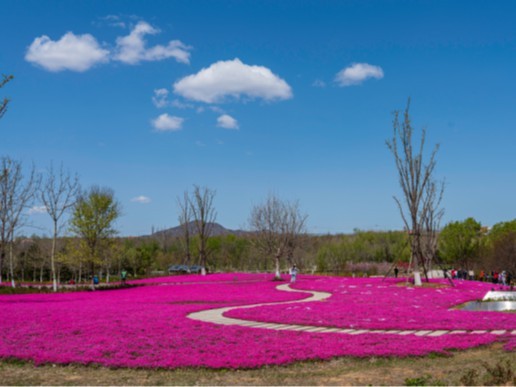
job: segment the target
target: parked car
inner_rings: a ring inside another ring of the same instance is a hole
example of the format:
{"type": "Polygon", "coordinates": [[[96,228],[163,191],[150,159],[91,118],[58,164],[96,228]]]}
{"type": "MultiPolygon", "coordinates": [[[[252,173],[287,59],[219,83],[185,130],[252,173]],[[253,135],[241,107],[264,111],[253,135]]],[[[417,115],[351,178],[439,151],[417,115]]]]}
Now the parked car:
{"type": "Polygon", "coordinates": [[[195,274],[200,274],[202,270],[202,266],[197,265],[193,265],[189,267],[189,272],[195,274]]]}
{"type": "Polygon", "coordinates": [[[173,265],[169,266],[168,271],[171,274],[175,274],[188,273],[190,272],[190,268],[186,265],[181,265],[177,264],[179,265],[173,265]]]}

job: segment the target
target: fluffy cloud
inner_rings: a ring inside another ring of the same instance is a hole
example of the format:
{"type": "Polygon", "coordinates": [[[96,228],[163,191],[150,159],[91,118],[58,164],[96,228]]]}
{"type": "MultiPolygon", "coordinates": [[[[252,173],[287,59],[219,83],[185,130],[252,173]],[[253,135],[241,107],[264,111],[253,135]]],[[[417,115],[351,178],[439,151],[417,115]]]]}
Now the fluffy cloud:
{"type": "Polygon", "coordinates": [[[151,202],[151,199],[148,197],[141,195],[142,196],[138,196],[131,199],[131,202],[134,202],[143,204],[147,204],[151,202]]]}
{"type": "Polygon", "coordinates": [[[290,86],[282,79],[272,73],[270,69],[262,66],[246,65],[237,58],[233,60],[217,62],[195,74],[183,78],[174,84],[174,92],[188,99],[208,103],[213,103],[222,102],[229,97],[238,98],[242,97],[259,98],[266,100],[288,99],[292,97],[292,91],[290,86]]]}
{"type": "Polygon", "coordinates": [[[337,74],[335,79],[338,84],[343,87],[348,86],[361,84],[364,81],[370,78],[374,78],[379,79],[383,78],[384,74],[382,68],[378,66],[374,66],[366,63],[355,63],[350,66],[342,70],[337,74]]]}
{"type": "Polygon", "coordinates": [[[95,38],[91,34],[78,35],[68,32],[59,41],[52,41],[49,37],[44,35],[35,39],[28,49],[25,58],[28,62],[36,64],[50,71],[57,72],[67,70],[82,72],[87,70],[99,63],[103,63],[109,61],[109,51],[100,47],[95,38]]]}
{"type": "Polygon", "coordinates": [[[176,131],[181,130],[184,119],[176,116],[171,116],[166,113],[159,115],[156,119],[150,121],[155,129],[160,132],[169,131],[176,131]]]}
{"type": "Polygon", "coordinates": [[[160,89],[155,89],[154,91],[154,95],[152,98],[153,103],[156,107],[161,108],[167,106],[169,103],[168,99],[168,95],[169,93],[167,89],[162,88],[160,89]]]}
{"type": "Polygon", "coordinates": [[[137,64],[143,61],[156,61],[169,58],[173,58],[182,63],[189,63],[190,54],[188,50],[191,49],[178,40],[170,41],[167,46],[159,45],[150,48],[146,48],[145,36],[159,33],[160,31],[143,21],[140,21],[127,36],[117,38],[116,43],[117,45],[114,59],[129,64],[137,64]]]}
{"type": "MultiPolygon", "coordinates": [[[[115,49],[111,51],[102,47],[91,34],[76,35],[71,32],[66,33],[61,39],[54,41],[45,35],[36,38],[28,48],[25,57],[27,61],[38,65],[49,71],[57,72],[67,70],[83,72],[100,63],[105,63],[111,60],[119,61],[128,64],[137,64],[143,61],[157,61],[170,58],[182,63],[189,63],[190,55],[190,48],[178,40],[172,40],[166,45],[157,45],[147,48],[145,36],[161,32],[144,21],[140,21],[127,36],[117,37],[115,49]]],[[[117,26],[124,27],[125,23],[119,22],[118,16],[107,16],[106,20],[117,22],[117,26]]]]}
{"type": "Polygon", "coordinates": [[[230,116],[226,114],[223,114],[217,118],[217,126],[220,127],[227,129],[237,129],[239,128],[237,120],[230,116]]]}

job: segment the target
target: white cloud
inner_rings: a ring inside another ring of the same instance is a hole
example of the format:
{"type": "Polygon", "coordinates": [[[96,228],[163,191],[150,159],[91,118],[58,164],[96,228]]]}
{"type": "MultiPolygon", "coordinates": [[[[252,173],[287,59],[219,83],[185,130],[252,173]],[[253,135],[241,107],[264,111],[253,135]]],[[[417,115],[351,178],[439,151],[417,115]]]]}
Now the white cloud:
{"type": "Polygon", "coordinates": [[[238,129],[239,127],[237,120],[230,116],[226,114],[223,114],[217,118],[217,126],[220,127],[227,129],[238,129]]]}
{"type": "Polygon", "coordinates": [[[167,89],[163,88],[159,89],[155,89],[154,91],[154,95],[152,98],[152,100],[155,106],[159,108],[165,107],[169,104],[168,100],[168,96],[169,92],[167,89]]]}
{"type": "Polygon", "coordinates": [[[188,104],[183,102],[178,99],[174,99],[170,104],[174,107],[180,109],[193,109],[195,106],[191,104],[188,104]]]}
{"type": "Polygon", "coordinates": [[[122,28],[126,28],[126,23],[122,21],[120,16],[116,15],[108,15],[104,17],[100,17],[99,19],[107,23],[109,26],[122,28]]]}
{"type": "Polygon", "coordinates": [[[109,51],[100,47],[95,38],[91,34],[78,35],[68,32],[59,41],[52,41],[48,36],[44,35],[35,39],[29,47],[25,56],[26,61],[39,65],[49,71],[57,72],[67,70],[82,72],[87,70],[99,63],[109,62],[109,51]]]}
{"type": "Polygon", "coordinates": [[[341,86],[345,87],[346,86],[357,85],[370,78],[380,79],[384,77],[384,73],[381,67],[372,65],[365,63],[353,63],[352,65],[342,70],[337,74],[335,79],[337,83],[341,86]]]}
{"type": "Polygon", "coordinates": [[[270,69],[262,66],[246,65],[237,58],[233,60],[216,62],[209,67],[201,70],[197,73],[183,78],[174,84],[174,92],[188,99],[208,103],[213,103],[222,102],[228,97],[239,98],[245,96],[251,98],[261,98],[265,100],[287,99],[292,98],[292,91],[290,86],[282,79],[272,73],[270,69]]]}
{"type": "Polygon", "coordinates": [[[157,61],[169,58],[173,58],[182,63],[189,63],[190,54],[189,52],[190,48],[178,40],[172,40],[166,46],[158,45],[146,49],[145,35],[154,35],[161,32],[144,21],[140,21],[127,36],[116,38],[117,47],[114,59],[129,64],[137,64],[143,61],[157,61]]]}
{"type": "Polygon", "coordinates": [[[320,88],[322,88],[326,87],[326,83],[323,81],[319,79],[316,79],[312,84],[312,86],[320,88]]]}
{"type": "Polygon", "coordinates": [[[46,206],[42,205],[40,206],[34,206],[28,210],[28,214],[31,215],[38,214],[42,214],[47,213],[47,209],[46,206]]]}
{"type": "Polygon", "coordinates": [[[138,196],[131,199],[131,202],[134,202],[143,204],[147,204],[151,202],[151,199],[148,197],[141,195],[142,196],[138,196]]]}
{"type": "Polygon", "coordinates": [[[176,131],[181,130],[184,119],[180,117],[175,116],[171,116],[166,113],[159,115],[156,119],[151,121],[153,126],[156,130],[161,132],[168,131],[176,131]]]}

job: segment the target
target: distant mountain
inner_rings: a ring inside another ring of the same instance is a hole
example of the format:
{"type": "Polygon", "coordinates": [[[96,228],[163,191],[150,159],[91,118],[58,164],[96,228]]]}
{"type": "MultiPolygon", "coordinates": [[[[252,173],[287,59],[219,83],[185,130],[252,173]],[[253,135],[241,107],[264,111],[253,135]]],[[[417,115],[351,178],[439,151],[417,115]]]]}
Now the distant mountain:
{"type": "MultiPolygon", "coordinates": [[[[231,235],[242,236],[250,233],[248,231],[240,230],[235,230],[227,229],[221,225],[217,223],[209,223],[212,228],[211,232],[211,236],[223,236],[233,234],[231,235]]],[[[180,225],[175,227],[163,230],[159,230],[155,232],[150,235],[152,237],[162,237],[171,238],[182,237],[184,233],[183,229],[180,225]]],[[[193,221],[188,224],[190,234],[193,236],[197,234],[194,221],[193,221]]]]}

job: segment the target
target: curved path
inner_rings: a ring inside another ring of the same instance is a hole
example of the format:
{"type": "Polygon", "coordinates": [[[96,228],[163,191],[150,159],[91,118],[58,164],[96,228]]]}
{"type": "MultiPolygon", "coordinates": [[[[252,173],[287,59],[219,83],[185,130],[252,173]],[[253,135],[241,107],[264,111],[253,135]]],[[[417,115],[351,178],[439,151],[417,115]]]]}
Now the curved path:
{"type": "Polygon", "coordinates": [[[307,298],[299,300],[236,306],[212,309],[191,313],[187,317],[195,320],[223,325],[234,325],[255,328],[312,332],[321,333],[340,333],[353,335],[374,333],[383,334],[429,336],[434,337],[449,334],[483,334],[487,333],[497,335],[509,334],[516,335],[516,330],[511,331],[503,330],[476,330],[472,331],[462,330],[383,330],[330,328],[318,326],[297,325],[276,323],[265,323],[225,317],[224,313],[231,310],[238,309],[243,309],[261,306],[266,306],[306,302],[317,301],[321,301],[330,297],[332,293],[303,290],[290,289],[289,284],[278,285],[277,290],[312,294],[307,298]]]}

